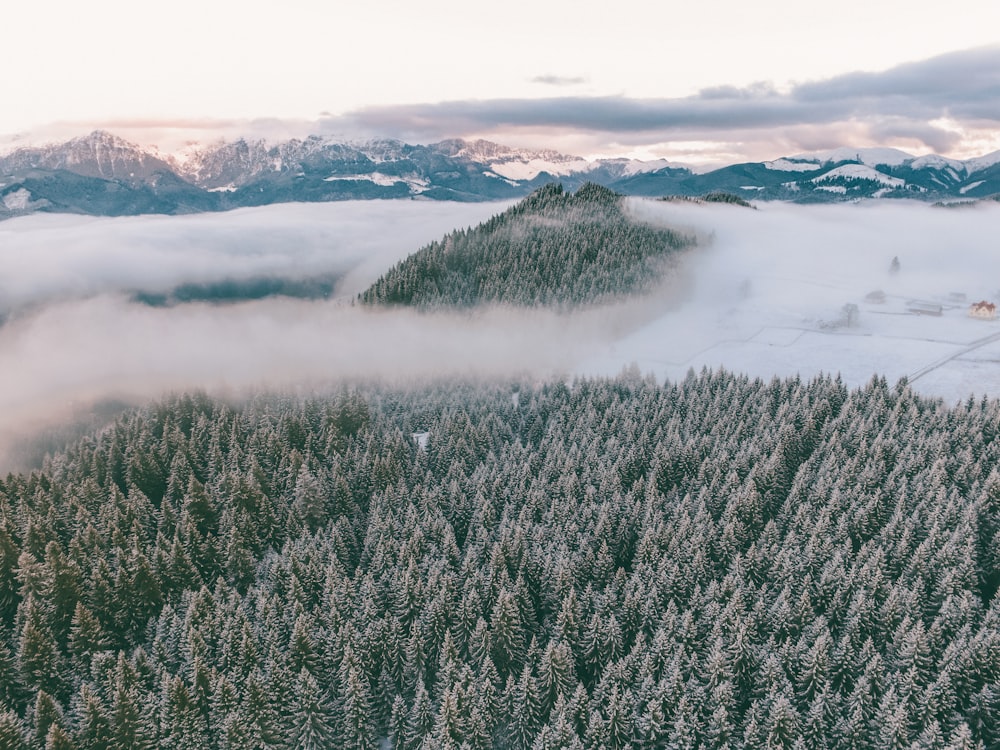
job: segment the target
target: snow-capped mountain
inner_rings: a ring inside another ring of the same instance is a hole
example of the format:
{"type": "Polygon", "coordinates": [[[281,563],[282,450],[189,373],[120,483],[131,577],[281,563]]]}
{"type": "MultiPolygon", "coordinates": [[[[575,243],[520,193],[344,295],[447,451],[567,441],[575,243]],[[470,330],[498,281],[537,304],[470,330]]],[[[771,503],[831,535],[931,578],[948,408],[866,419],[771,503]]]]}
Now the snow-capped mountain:
{"type": "Polygon", "coordinates": [[[672,194],[697,195],[714,190],[728,191],[745,198],[802,202],[824,202],[873,198],[910,198],[934,201],[991,197],[1000,193],[1000,152],[964,161],[933,155],[915,156],[897,149],[881,148],[860,149],[840,148],[827,151],[796,155],[765,162],[737,164],[697,175],[667,169],[619,181],[614,187],[622,192],[645,195],[672,194]]]}
{"type": "Polygon", "coordinates": [[[283,202],[383,198],[415,198],[470,201],[516,199],[547,182],[558,179],[570,190],[589,180],[635,196],[698,195],[723,190],[745,198],[807,202],[902,197],[930,200],[967,200],[1000,194],[1000,152],[964,161],[932,155],[914,156],[896,149],[836,149],[702,171],[662,160],[586,159],[549,150],[514,148],[483,140],[469,141],[454,139],[428,145],[414,145],[391,139],[345,142],[319,136],[275,142],[245,139],[191,147],[167,157],[103,131],[52,145],[17,148],[0,157],[0,218],[40,211],[110,215],[195,212],[283,202]]]}
{"type": "Polygon", "coordinates": [[[173,171],[173,166],[151,149],[143,148],[105,131],[99,130],[54,146],[18,148],[5,156],[0,156],[0,175],[10,175],[35,169],[50,170],[65,170],[81,176],[135,183],[151,181],[158,173],[173,171]]]}
{"type": "Polygon", "coordinates": [[[790,162],[808,162],[821,165],[834,163],[855,162],[871,167],[886,166],[898,166],[915,158],[911,155],[896,148],[864,148],[858,149],[847,147],[841,147],[834,149],[787,157],[790,162]]]}

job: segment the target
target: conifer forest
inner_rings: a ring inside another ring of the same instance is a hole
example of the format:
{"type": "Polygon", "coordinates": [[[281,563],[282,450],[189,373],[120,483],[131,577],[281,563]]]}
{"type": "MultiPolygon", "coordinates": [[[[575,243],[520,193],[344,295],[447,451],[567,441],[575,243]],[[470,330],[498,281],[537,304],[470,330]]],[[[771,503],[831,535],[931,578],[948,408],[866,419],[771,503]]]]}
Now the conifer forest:
{"type": "Polygon", "coordinates": [[[599,185],[587,183],[573,193],[565,193],[561,184],[551,183],[539,189],[513,207],[474,228],[454,231],[395,265],[359,297],[368,305],[406,305],[424,309],[473,306],[481,304],[503,304],[521,307],[541,305],[571,308],[604,304],[631,294],[648,292],[670,269],[680,251],[693,245],[694,239],[679,231],[636,221],[626,213],[621,196],[599,185]]]}
{"type": "Polygon", "coordinates": [[[231,404],[197,394],[178,395],[131,412],[47,459],[41,469],[0,479],[0,748],[363,748],[505,750],[661,748],[833,748],[846,750],[1000,748],[1000,402],[971,399],[952,408],[877,377],[854,391],[834,377],[763,381],[708,370],[664,385],[628,370],[616,378],[510,382],[442,380],[406,387],[358,384],[313,397],[263,395],[231,404]]]}

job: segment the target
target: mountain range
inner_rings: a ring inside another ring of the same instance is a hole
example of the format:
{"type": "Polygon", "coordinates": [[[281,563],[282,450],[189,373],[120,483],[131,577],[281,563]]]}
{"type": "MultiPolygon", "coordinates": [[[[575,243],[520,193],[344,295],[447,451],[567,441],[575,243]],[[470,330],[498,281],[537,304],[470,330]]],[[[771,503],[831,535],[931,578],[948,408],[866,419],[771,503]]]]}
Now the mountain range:
{"type": "Polygon", "coordinates": [[[623,194],[646,196],[698,196],[721,190],[747,199],[826,202],[876,198],[908,198],[932,201],[972,200],[1000,195],[1000,151],[965,162],[934,155],[916,156],[892,148],[838,149],[766,161],[735,164],[708,171],[663,161],[642,161],[624,158],[589,160],[556,152],[516,149],[485,141],[448,140],[428,145],[413,145],[386,138],[350,144],[316,136],[277,143],[244,139],[192,147],[177,155],[163,155],[102,130],[53,145],[21,147],[0,155],[0,219],[39,211],[95,215],[180,214],[295,201],[408,198],[466,201],[517,199],[548,182],[559,181],[571,190],[586,182],[601,184],[623,194]]]}

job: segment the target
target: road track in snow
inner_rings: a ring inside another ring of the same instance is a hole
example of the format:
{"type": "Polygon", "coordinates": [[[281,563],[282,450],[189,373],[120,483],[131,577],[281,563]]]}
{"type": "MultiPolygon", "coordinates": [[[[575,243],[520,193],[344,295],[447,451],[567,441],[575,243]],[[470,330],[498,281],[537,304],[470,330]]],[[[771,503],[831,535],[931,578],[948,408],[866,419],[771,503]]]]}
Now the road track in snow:
{"type": "Polygon", "coordinates": [[[908,376],[908,381],[912,383],[927,374],[960,357],[986,345],[1000,340],[1000,331],[974,341],[962,348],[923,367],[908,376]]]}

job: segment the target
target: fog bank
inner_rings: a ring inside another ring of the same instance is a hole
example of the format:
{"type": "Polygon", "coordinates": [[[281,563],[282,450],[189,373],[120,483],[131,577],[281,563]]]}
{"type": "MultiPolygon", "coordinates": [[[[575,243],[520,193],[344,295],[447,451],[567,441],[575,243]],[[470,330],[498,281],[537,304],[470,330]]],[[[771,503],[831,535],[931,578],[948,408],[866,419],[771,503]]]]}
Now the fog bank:
{"type": "Polygon", "coordinates": [[[299,280],[325,274],[341,277],[337,296],[353,296],[364,289],[392,264],[453,229],[477,224],[507,208],[505,203],[451,203],[424,201],[350,201],[318,204],[285,204],[226,212],[176,216],[148,216],[113,218],[37,214],[0,222],[0,313],[114,292],[164,293],[180,285],[271,277],[299,280]]]}
{"type": "Polygon", "coordinates": [[[697,234],[705,243],[687,254],[675,279],[644,300],[566,315],[540,310],[497,309],[433,314],[354,307],[349,301],[394,262],[454,228],[475,224],[504,209],[501,205],[406,202],[366,202],[277,206],[200,216],[103,219],[33,216],[0,224],[0,306],[16,311],[0,329],[0,471],[14,466],[27,437],[105,403],[104,419],[117,403],[138,403],[175,390],[202,389],[219,396],[266,388],[321,388],[340,378],[404,381],[441,375],[554,377],[613,374],[632,363],[660,378],[682,379],[690,368],[723,368],[764,378],[838,372],[849,385],[862,385],[877,373],[893,381],[906,375],[918,391],[954,402],[971,394],[1000,395],[1000,322],[969,319],[968,303],[982,299],[1000,303],[1000,259],[995,240],[1000,204],[950,210],[906,202],[813,206],[762,204],[757,210],[725,205],[629,199],[629,208],[637,217],[697,234]],[[274,298],[222,305],[193,303],[157,309],[131,301],[135,290],[163,291],[177,284],[272,275],[303,279],[326,272],[341,276],[335,300],[309,301],[274,298]],[[914,301],[937,308],[938,315],[915,315],[914,301]]]}

